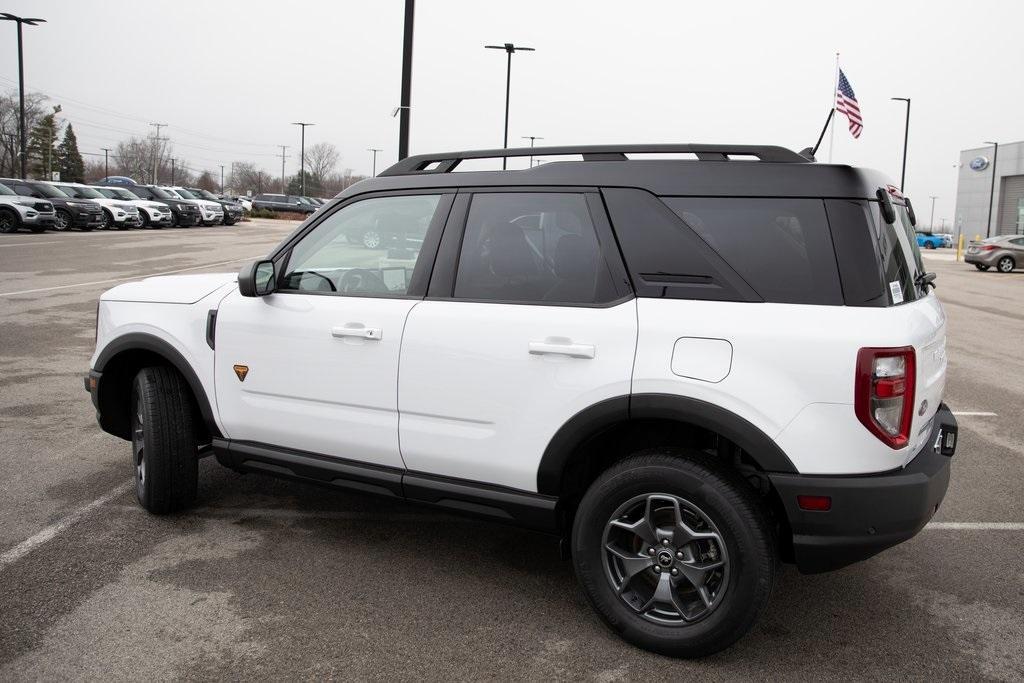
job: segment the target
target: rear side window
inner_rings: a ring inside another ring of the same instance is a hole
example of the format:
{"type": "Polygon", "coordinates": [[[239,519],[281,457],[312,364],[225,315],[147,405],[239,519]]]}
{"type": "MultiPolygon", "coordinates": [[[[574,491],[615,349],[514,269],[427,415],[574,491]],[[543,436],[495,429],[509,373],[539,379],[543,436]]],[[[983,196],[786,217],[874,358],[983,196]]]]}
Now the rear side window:
{"type": "Polygon", "coordinates": [[[843,301],[835,255],[823,202],[818,199],[762,198],[703,198],[663,197],[663,201],[738,273],[766,302],[841,305],[843,301]]]}
{"type": "Polygon", "coordinates": [[[459,259],[454,292],[455,298],[490,301],[563,304],[594,304],[612,301],[617,295],[590,216],[585,195],[570,193],[480,193],[473,196],[469,211],[459,259]]]}

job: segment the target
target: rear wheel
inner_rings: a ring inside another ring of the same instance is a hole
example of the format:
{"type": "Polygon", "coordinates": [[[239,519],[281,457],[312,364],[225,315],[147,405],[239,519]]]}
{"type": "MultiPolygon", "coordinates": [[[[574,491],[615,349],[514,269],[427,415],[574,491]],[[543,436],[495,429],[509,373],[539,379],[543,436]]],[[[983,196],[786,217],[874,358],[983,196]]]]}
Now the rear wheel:
{"type": "Polygon", "coordinates": [[[198,445],[195,434],[189,390],[180,374],[168,367],[149,367],[139,371],[133,383],[131,424],[132,456],[137,498],[144,508],[153,514],[165,514],[188,507],[195,500],[198,478],[198,445]]]}
{"type": "Polygon", "coordinates": [[[930,249],[932,250],[936,248],[936,246],[933,242],[929,241],[925,242],[925,247],[926,249],[930,249]]]}
{"type": "Polygon", "coordinates": [[[777,570],[775,535],[766,510],[748,482],[700,452],[660,452],[633,456],[613,466],[594,482],[579,505],[572,532],[572,551],[576,574],[589,600],[608,627],[630,643],[661,654],[680,657],[700,657],[728,647],[751,628],[768,603],[777,570]]]}
{"type": "Polygon", "coordinates": [[[1002,256],[997,262],[997,270],[1002,273],[1009,273],[1013,271],[1015,267],[1015,262],[1013,258],[1009,256],[1002,256]]]}
{"type": "Polygon", "coordinates": [[[20,226],[20,219],[11,209],[0,209],[0,233],[12,233],[17,231],[20,226]]]}

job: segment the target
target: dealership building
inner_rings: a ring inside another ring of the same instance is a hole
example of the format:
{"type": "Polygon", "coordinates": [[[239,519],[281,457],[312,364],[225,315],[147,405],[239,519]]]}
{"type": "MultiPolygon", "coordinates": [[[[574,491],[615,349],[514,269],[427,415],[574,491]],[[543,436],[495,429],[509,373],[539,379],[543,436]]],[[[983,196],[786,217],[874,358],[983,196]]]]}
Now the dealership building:
{"type": "Polygon", "coordinates": [[[997,154],[994,146],[990,146],[960,151],[955,218],[955,233],[964,235],[969,241],[979,234],[984,239],[988,233],[989,208],[991,199],[991,235],[1010,234],[1024,234],[1024,141],[1004,144],[999,144],[997,154]],[[994,176],[994,198],[992,193],[994,176]]]}

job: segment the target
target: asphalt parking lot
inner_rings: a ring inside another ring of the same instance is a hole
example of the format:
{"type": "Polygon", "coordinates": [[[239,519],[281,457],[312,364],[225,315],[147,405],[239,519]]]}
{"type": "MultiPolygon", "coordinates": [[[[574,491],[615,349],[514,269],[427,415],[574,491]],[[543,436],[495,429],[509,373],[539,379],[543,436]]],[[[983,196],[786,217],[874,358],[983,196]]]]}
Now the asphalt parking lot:
{"type": "Polygon", "coordinates": [[[205,458],[200,468],[200,505],[183,514],[157,519],[140,510],[130,489],[129,445],[99,431],[81,381],[92,351],[96,298],[118,282],[153,274],[237,270],[242,260],[263,255],[297,224],[255,220],[222,228],[1,236],[0,261],[0,679],[320,679],[686,679],[975,679],[1024,679],[1024,404],[1024,273],[980,273],[942,253],[926,255],[949,319],[947,403],[960,414],[960,442],[950,490],[933,523],[913,540],[861,564],[827,575],[802,576],[788,566],[783,572],[770,607],[752,633],[726,652],[701,661],[675,661],[632,648],[606,631],[590,610],[555,542],[547,537],[416,506],[232,472],[205,458]]]}

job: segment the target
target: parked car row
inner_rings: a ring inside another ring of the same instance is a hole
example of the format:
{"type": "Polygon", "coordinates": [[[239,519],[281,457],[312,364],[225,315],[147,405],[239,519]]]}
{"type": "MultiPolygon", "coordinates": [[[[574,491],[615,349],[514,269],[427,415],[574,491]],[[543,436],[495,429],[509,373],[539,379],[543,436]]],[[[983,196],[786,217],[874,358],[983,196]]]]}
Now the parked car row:
{"type": "Polygon", "coordinates": [[[275,211],[284,211],[308,214],[312,214],[325,204],[328,200],[314,197],[268,193],[255,195],[252,201],[252,208],[257,209],[265,209],[275,211]]]}
{"type": "Polygon", "coordinates": [[[0,178],[0,232],[13,232],[23,228],[37,233],[47,229],[59,230],[127,229],[138,227],[161,228],[166,226],[233,225],[243,218],[245,211],[241,203],[219,197],[199,188],[172,187],[109,181],[105,179],[94,186],[76,183],[0,178]]]}

